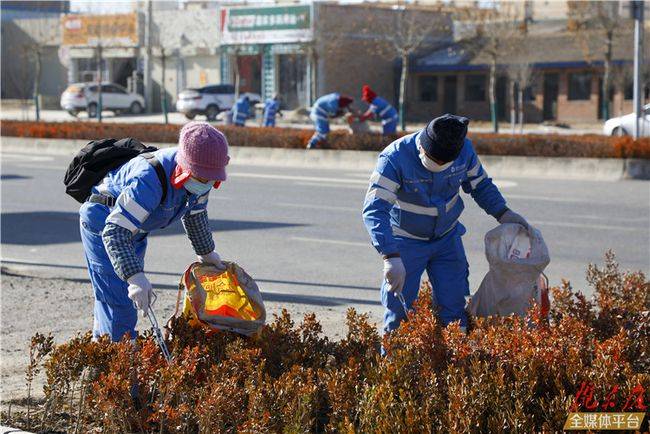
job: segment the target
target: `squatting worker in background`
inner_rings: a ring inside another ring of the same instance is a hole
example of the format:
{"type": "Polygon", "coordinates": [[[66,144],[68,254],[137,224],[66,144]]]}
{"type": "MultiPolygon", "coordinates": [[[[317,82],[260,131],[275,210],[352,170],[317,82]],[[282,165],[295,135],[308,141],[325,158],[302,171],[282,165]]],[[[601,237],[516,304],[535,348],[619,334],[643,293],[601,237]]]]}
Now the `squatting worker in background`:
{"type": "Polygon", "coordinates": [[[314,123],[315,127],[315,132],[308,143],[307,149],[312,149],[326,141],[330,129],[329,118],[333,118],[343,116],[348,109],[350,105],[354,100],[351,97],[337,93],[331,93],[322,96],[315,101],[311,109],[310,118],[314,123]]]}
{"type": "Polygon", "coordinates": [[[501,223],[517,223],[529,228],[525,219],[508,208],[503,197],[483,168],[470,142],[466,137],[469,119],[446,114],[431,121],[425,129],[396,140],[381,152],[364,202],[363,219],[374,246],[384,258],[384,281],[381,288],[381,300],[385,310],[383,326],[385,332],[390,332],[398,327],[405,314],[395,294],[401,291],[409,308],[418,295],[422,273],[426,268],[438,306],[441,322],[445,325],[459,320],[461,327],[466,327],[465,296],[469,295],[468,266],[461,238],[467,230],[458,220],[464,208],[463,200],[459,196],[460,187],[473,198],[482,209],[501,223]]]}
{"type": "Polygon", "coordinates": [[[367,84],[362,87],[362,100],[370,105],[367,111],[359,116],[359,120],[362,122],[376,115],[382,122],[382,134],[385,135],[395,134],[399,117],[397,111],[390,103],[376,94],[367,84]]]}
{"type": "Polygon", "coordinates": [[[162,165],[166,174],[167,192],[165,200],[161,203],[163,188],[154,168],[144,157],[137,157],[110,172],[92,191],[92,201],[85,202],[80,209],[81,236],[95,298],[93,334],[95,338],[107,334],[114,341],[118,341],[128,332],[133,339],[136,335],[137,308],[146,311],[155,297],[150,283],[143,271],[148,234],[181,219],[188,237],[200,261],[222,267],[220,257],[214,250],[215,246],[208,222],[207,208],[209,192],[226,179],[226,166],[229,160],[227,139],[222,133],[207,123],[192,122],[181,128],[179,146],[156,151],[154,155],[162,165]]]}

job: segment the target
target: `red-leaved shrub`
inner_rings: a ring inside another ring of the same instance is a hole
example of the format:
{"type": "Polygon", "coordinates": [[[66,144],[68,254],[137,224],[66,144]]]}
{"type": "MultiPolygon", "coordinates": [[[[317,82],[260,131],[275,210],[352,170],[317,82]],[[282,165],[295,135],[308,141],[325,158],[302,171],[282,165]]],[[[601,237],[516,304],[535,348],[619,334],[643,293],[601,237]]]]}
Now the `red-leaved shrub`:
{"type": "MultiPolygon", "coordinates": [[[[313,313],[296,326],[285,310],[252,339],[225,333],[206,333],[177,318],[171,323],[168,344],[174,356],[171,365],[166,363],[150,334],[139,338],[136,347],[128,341],[110,343],[106,338],[94,343],[89,332],[53,348],[45,346],[46,400],[38,406],[39,421],[27,422],[23,414],[14,413],[8,423],[25,427],[74,432],[190,432],[194,433],[275,432],[376,432],[380,433],[481,432],[561,432],[569,411],[647,411],[650,383],[650,283],[641,272],[622,272],[609,252],[603,268],[590,266],[587,277],[596,294],[592,301],[573,291],[568,283],[553,289],[554,299],[550,319],[536,316],[534,308],[526,319],[516,317],[473,319],[467,335],[455,324],[441,328],[430,301],[430,289],[424,288],[408,321],[382,341],[367,316],[350,309],[347,316],[348,334],[337,343],[325,338],[313,313]],[[594,394],[588,401],[582,395],[586,384],[594,394]],[[379,354],[380,343],[384,346],[386,357],[379,354]],[[130,397],[136,383],[137,398],[130,397]]],[[[641,431],[649,429],[646,421],[641,431]]]]}
{"type": "MultiPolygon", "coordinates": [[[[620,158],[650,158],[650,138],[632,139],[628,137],[611,137],[599,135],[580,135],[538,134],[520,135],[481,133],[469,133],[478,154],[493,155],[560,157],[620,158]]],[[[74,122],[46,122],[2,121],[1,128],[1,136],[80,139],[89,140],[108,137],[133,137],[145,143],[176,143],[181,126],[146,123],[138,124],[118,123],[74,122]]],[[[226,126],[218,126],[226,135],[232,146],[272,147],[301,149],[305,147],[313,132],[312,130],[288,128],[261,128],[226,126]]],[[[372,133],[354,135],[342,130],[335,130],[329,134],[327,143],[323,148],[343,150],[380,151],[400,135],[385,137],[372,133]]]]}

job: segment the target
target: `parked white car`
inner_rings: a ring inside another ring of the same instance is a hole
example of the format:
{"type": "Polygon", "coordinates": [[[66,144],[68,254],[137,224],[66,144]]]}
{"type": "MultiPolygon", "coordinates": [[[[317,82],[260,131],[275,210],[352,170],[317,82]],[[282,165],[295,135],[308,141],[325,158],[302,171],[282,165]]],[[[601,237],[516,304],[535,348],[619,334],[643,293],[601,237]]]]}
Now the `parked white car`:
{"type": "MultiPolygon", "coordinates": [[[[628,135],[632,135],[634,130],[635,114],[631,113],[623,116],[610,119],[605,122],[603,129],[605,135],[619,136],[628,135]]],[[[650,137],[650,104],[646,104],[642,110],[642,115],[639,122],[639,129],[640,127],[639,135],[643,137],[650,137]]]]}
{"type": "MultiPolygon", "coordinates": [[[[99,96],[97,83],[92,82],[71,84],[61,95],[60,104],[62,108],[75,117],[80,111],[86,111],[89,117],[96,117],[97,113],[99,96]]],[[[145,105],[144,99],[140,94],[128,92],[124,87],[117,84],[105,82],[101,84],[102,102],[102,110],[108,110],[113,111],[117,114],[124,112],[135,114],[139,114],[143,112],[145,105]]]]}
{"type": "MultiPolygon", "coordinates": [[[[183,90],[178,95],[176,106],[177,111],[184,114],[189,119],[193,119],[198,115],[205,115],[209,121],[213,121],[217,119],[218,114],[222,111],[230,110],[235,102],[235,90],[233,85],[227,84],[210,85],[199,88],[191,88],[183,90]]],[[[260,102],[262,97],[258,94],[252,93],[244,93],[240,95],[248,95],[251,103],[251,107],[260,102]]]]}

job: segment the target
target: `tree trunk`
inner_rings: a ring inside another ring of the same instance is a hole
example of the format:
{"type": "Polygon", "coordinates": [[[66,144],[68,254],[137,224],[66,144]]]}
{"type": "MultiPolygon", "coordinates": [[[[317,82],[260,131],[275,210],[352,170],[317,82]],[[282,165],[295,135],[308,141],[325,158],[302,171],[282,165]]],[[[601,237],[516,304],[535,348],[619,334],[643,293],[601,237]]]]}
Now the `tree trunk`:
{"type": "Polygon", "coordinates": [[[234,58],[234,67],[235,81],[234,85],[235,89],[235,99],[236,101],[239,97],[240,74],[238,62],[238,51],[235,51],[234,58]]]}
{"type": "Polygon", "coordinates": [[[497,68],[496,59],[493,58],[490,66],[489,77],[489,99],[490,107],[491,119],[493,126],[493,131],[497,134],[499,129],[497,115],[497,111],[496,90],[497,68]]]}
{"type": "Polygon", "coordinates": [[[161,79],[160,92],[161,104],[164,117],[164,123],[168,125],[168,111],[166,93],[165,85],[166,81],[166,53],[163,47],[161,50],[161,62],[162,70],[161,79]]]}
{"type": "Polygon", "coordinates": [[[102,112],[103,108],[102,93],[102,47],[100,44],[97,51],[98,55],[97,64],[97,89],[98,95],[97,110],[96,108],[98,122],[102,122],[102,112]]]}
{"type": "Polygon", "coordinates": [[[408,70],[408,54],[402,54],[401,58],[402,64],[400,79],[399,100],[399,114],[400,126],[402,131],[406,131],[405,110],[405,100],[406,86],[408,70]]]}
{"type": "Polygon", "coordinates": [[[515,93],[516,81],[512,79],[509,88],[509,100],[511,104],[510,110],[511,130],[512,134],[515,134],[516,120],[516,91],[515,93]]]}
{"type": "Polygon", "coordinates": [[[612,53],[613,35],[611,32],[607,34],[607,49],[605,53],[604,63],[604,67],[602,85],[602,111],[603,119],[606,120],[610,118],[609,111],[609,94],[611,77],[612,57],[612,53]]]}
{"type": "Polygon", "coordinates": [[[35,110],[35,118],[37,122],[40,121],[40,106],[39,102],[40,92],[40,82],[42,65],[41,52],[39,46],[36,50],[36,65],[34,79],[34,90],[33,94],[35,110]]]}
{"type": "Polygon", "coordinates": [[[524,120],[524,103],[523,98],[524,90],[522,86],[520,86],[518,90],[518,98],[519,104],[518,108],[519,110],[519,130],[520,134],[523,134],[524,120]]]}

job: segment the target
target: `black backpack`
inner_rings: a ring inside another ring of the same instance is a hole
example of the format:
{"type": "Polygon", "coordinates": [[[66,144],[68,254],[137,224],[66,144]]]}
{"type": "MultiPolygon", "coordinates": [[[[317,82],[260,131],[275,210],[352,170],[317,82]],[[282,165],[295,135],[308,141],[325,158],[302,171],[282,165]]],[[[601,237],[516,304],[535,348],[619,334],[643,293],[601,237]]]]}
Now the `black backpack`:
{"type": "Polygon", "coordinates": [[[161,183],[163,192],[161,202],[165,200],[167,192],[167,186],[166,175],[161,163],[151,154],[158,149],[152,146],[145,146],[137,140],[132,138],[117,139],[109,138],[91,141],[75,155],[66,172],[63,181],[66,187],[66,193],[81,203],[85,202],[91,194],[92,187],[98,184],[106,175],[110,171],[122,165],[134,157],[141,155],[153,166],[161,183]]]}

